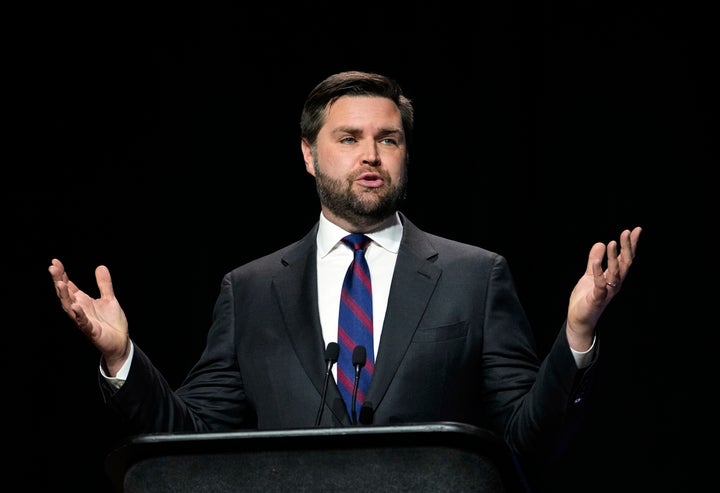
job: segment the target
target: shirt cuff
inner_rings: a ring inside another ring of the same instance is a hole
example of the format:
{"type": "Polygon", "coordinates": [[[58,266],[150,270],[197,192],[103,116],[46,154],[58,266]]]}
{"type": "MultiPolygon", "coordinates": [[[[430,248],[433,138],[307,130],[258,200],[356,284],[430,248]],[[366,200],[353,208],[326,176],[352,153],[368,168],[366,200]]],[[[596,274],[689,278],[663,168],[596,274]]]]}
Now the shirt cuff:
{"type": "Polygon", "coordinates": [[[583,352],[577,351],[571,348],[571,352],[575,360],[577,367],[581,369],[588,367],[592,363],[595,352],[596,337],[594,337],[591,346],[588,350],[583,352]]]}
{"type": "Polygon", "coordinates": [[[107,374],[101,361],[99,372],[109,385],[117,390],[123,385],[129,373],[134,353],[134,346],[131,340],[130,342],[130,351],[127,359],[118,372],[116,376],[112,377],[107,375],[107,374]]]}

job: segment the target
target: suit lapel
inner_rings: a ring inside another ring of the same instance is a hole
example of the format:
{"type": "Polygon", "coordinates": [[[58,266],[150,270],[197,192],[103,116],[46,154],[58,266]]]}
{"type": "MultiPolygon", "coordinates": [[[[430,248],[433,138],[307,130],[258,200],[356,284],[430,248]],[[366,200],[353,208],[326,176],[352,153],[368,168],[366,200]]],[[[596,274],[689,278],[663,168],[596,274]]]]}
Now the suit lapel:
{"type": "Polygon", "coordinates": [[[272,285],[285,325],[289,339],[303,368],[318,389],[322,389],[324,374],[324,347],[318,310],[316,256],[316,243],[317,225],[307,235],[284,253],[282,260],[284,267],[280,274],[272,278],[272,285]]]}
{"type": "Polygon", "coordinates": [[[369,388],[367,399],[375,408],[380,403],[390,384],[405,354],[442,272],[432,261],[437,256],[437,252],[427,240],[424,234],[403,216],[404,227],[403,235],[393,277],[378,353],[376,357],[375,372],[369,388]]]}
{"type": "MultiPolygon", "coordinates": [[[[303,369],[321,396],[323,390],[326,367],[324,360],[325,349],[318,309],[316,244],[317,224],[307,235],[285,252],[282,259],[284,268],[281,273],[272,279],[273,289],[282,314],[289,339],[303,369]]],[[[346,425],[350,423],[337,386],[331,382],[328,386],[326,399],[337,419],[346,425]]]]}

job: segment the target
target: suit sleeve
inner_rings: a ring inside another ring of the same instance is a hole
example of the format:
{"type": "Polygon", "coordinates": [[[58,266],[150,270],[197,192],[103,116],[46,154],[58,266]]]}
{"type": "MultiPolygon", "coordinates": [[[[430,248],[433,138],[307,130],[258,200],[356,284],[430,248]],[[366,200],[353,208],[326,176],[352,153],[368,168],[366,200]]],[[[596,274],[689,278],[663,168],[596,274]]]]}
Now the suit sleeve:
{"type": "Polygon", "coordinates": [[[253,427],[255,422],[254,413],[246,407],[241,376],[235,352],[233,321],[234,317],[234,306],[230,279],[226,276],[222,282],[220,292],[213,311],[213,321],[207,337],[207,344],[201,357],[191,370],[178,390],[174,392],[161,373],[152,363],[149,357],[136,345],[131,368],[124,385],[116,392],[112,394],[105,389],[103,394],[109,406],[116,411],[125,422],[130,433],[219,431],[225,431],[246,427],[253,427]]]}
{"type": "Polygon", "coordinates": [[[540,362],[537,356],[532,330],[517,295],[506,260],[497,256],[488,283],[484,330],[483,371],[482,387],[489,421],[495,429],[504,430],[505,439],[519,456],[546,454],[556,449],[575,425],[577,414],[581,412],[580,406],[590,385],[594,364],[584,370],[578,370],[565,335],[564,322],[546,358],[540,362]]]}

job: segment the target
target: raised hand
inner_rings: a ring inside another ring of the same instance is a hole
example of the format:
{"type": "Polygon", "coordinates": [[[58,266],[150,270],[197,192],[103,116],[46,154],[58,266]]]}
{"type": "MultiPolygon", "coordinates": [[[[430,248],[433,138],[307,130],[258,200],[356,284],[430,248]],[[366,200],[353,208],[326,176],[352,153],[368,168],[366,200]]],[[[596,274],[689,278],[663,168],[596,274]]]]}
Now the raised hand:
{"type": "Polygon", "coordinates": [[[60,300],[63,309],[76,325],[101,352],[108,371],[114,376],[128,356],[129,346],[128,323],[124,312],[114,294],[110,273],[106,266],[98,266],[95,271],[95,275],[100,297],[93,298],[77,287],[69,278],[61,261],[53,258],[48,269],[52,277],[57,295],[60,300]]]}
{"type": "Polygon", "coordinates": [[[613,239],[606,245],[601,242],[595,243],[590,250],[586,270],[573,289],[570,296],[567,320],[567,334],[570,345],[574,350],[585,351],[590,347],[597,322],[608,304],[619,292],[633,262],[642,228],[638,226],[631,230],[627,229],[621,232],[619,243],[613,239]]]}

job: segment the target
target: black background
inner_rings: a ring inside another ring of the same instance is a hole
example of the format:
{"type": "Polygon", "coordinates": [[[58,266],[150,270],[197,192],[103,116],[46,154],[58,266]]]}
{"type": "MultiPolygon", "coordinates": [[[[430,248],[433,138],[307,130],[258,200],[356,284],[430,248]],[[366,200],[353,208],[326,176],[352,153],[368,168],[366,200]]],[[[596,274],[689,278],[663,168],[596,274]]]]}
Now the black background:
{"type": "Polygon", "coordinates": [[[298,124],[303,98],[320,78],[347,68],[376,71],[397,77],[416,106],[416,134],[411,156],[409,198],[402,208],[417,225],[432,232],[495,250],[507,256],[543,354],[563,322],[568,294],[584,269],[591,244],[616,238],[622,228],[645,227],[636,261],[621,293],[601,320],[603,364],[597,393],[601,404],[567,474],[584,491],[604,491],[617,486],[656,491],[687,491],[702,478],[706,461],[700,448],[715,426],[708,412],[714,388],[701,383],[712,369],[714,328],[708,321],[713,263],[709,256],[711,177],[717,162],[714,26],[708,12],[691,3],[548,1],[404,7],[392,4],[294,4],[290,6],[244,7],[229,2],[202,8],[57,7],[9,12],[5,62],[6,152],[2,178],[5,267],[2,391],[9,441],[5,480],[69,491],[110,491],[102,468],[105,455],[122,437],[101,401],[96,379],[98,354],[62,313],[47,270],[51,257],[61,258],[76,284],[96,295],[93,268],[102,263],[110,267],[116,292],[129,318],[131,334],[175,386],[200,354],[221,276],[233,267],[295,240],[309,229],[320,213],[312,179],[303,169],[298,124]]]}

